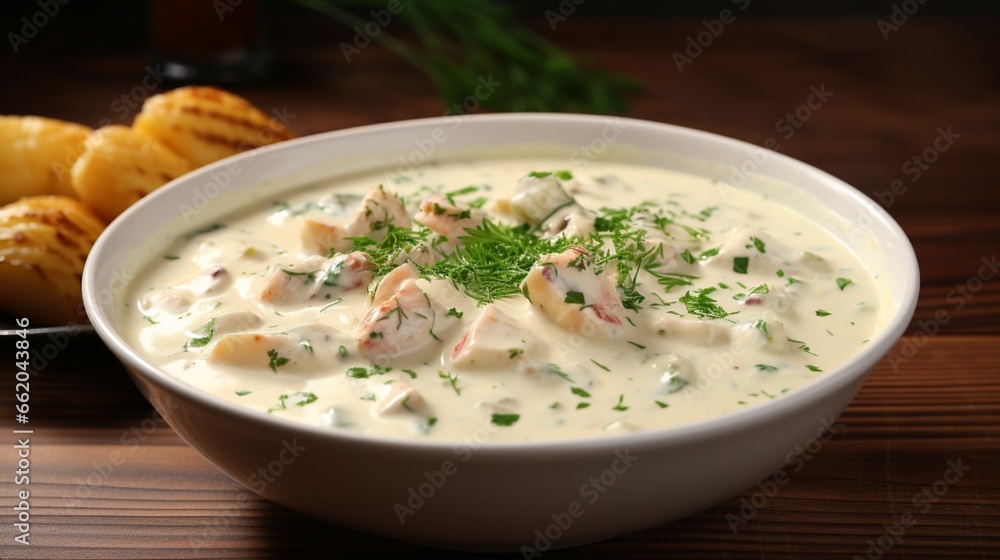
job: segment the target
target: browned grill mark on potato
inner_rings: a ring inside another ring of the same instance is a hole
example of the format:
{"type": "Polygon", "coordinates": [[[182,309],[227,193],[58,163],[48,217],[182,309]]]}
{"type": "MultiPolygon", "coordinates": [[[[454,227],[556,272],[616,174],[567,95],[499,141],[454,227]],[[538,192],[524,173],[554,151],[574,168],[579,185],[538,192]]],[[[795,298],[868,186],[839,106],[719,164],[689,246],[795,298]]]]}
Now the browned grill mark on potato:
{"type": "MultiPolygon", "coordinates": [[[[85,255],[81,255],[79,251],[74,251],[70,248],[61,246],[51,246],[49,247],[45,247],[45,252],[55,258],[57,258],[66,264],[74,267],[77,266],[81,266],[85,259],[85,255]],[[62,249],[65,248],[66,252],[56,249],[62,249]]],[[[56,236],[58,240],[58,233],[56,236]]]]}
{"type": "Polygon", "coordinates": [[[273,137],[280,140],[287,140],[293,137],[288,131],[273,125],[271,121],[263,122],[249,118],[237,116],[216,110],[206,110],[200,107],[187,105],[179,107],[181,111],[218,120],[253,131],[256,135],[261,136],[265,135],[264,131],[270,131],[273,137]]]}
{"type": "Polygon", "coordinates": [[[23,221],[27,222],[34,221],[40,223],[75,234],[85,234],[84,230],[79,227],[71,218],[61,211],[55,210],[44,209],[40,210],[33,210],[22,213],[23,221]]]}
{"type": "Polygon", "coordinates": [[[57,226],[74,233],[79,234],[84,234],[85,232],[72,218],[63,212],[58,211],[57,226]]]}
{"type": "Polygon", "coordinates": [[[221,91],[211,88],[193,86],[187,89],[192,96],[221,102],[223,98],[221,91]]]}
{"type": "Polygon", "coordinates": [[[181,111],[200,116],[204,116],[253,130],[261,127],[258,124],[247,118],[238,117],[214,110],[206,110],[201,107],[185,105],[179,108],[181,111]]]}
{"type": "Polygon", "coordinates": [[[12,260],[11,263],[12,265],[17,266],[23,270],[29,271],[39,275],[43,281],[47,281],[48,277],[47,276],[42,268],[34,264],[16,260],[12,260]]]}
{"type": "Polygon", "coordinates": [[[239,152],[247,151],[263,146],[254,142],[250,142],[246,140],[238,140],[204,132],[192,130],[190,134],[210,144],[217,144],[229,147],[233,150],[239,152]]]}
{"type": "Polygon", "coordinates": [[[86,251],[81,252],[80,247],[67,245],[60,237],[62,234],[57,230],[51,232],[51,237],[53,240],[50,244],[41,246],[41,252],[36,252],[31,255],[33,259],[42,262],[50,262],[54,259],[58,260],[65,264],[75,268],[80,267],[81,269],[86,257],[86,252],[89,251],[89,246],[86,251]]]}
{"type": "Polygon", "coordinates": [[[79,244],[75,242],[72,238],[67,236],[63,231],[56,231],[55,235],[57,239],[64,247],[68,247],[79,251],[81,248],[79,244]]]}

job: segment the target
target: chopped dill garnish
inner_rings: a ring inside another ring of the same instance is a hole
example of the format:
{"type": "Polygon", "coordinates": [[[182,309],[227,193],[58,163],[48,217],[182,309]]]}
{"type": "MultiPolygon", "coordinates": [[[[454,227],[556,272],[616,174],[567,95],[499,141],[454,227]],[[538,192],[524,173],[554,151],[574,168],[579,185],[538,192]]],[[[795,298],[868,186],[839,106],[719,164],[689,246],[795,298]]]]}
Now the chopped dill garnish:
{"type": "Polygon", "coordinates": [[[698,260],[706,260],[714,256],[718,255],[722,247],[717,247],[704,251],[698,255],[698,260]]]}
{"type": "Polygon", "coordinates": [[[286,357],[281,357],[275,349],[267,350],[267,354],[270,360],[268,365],[271,370],[275,373],[277,373],[277,368],[286,365],[290,360],[286,357]]]}
{"type": "Polygon", "coordinates": [[[693,296],[690,291],[686,292],[684,296],[681,296],[678,300],[686,306],[688,313],[703,319],[720,319],[740,312],[727,312],[709,295],[718,289],[714,287],[709,287],[694,291],[697,295],[693,296]]]}
{"type": "Polygon", "coordinates": [[[380,241],[376,241],[367,235],[345,238],[354,244],[354,249],[365,252],[371,257],[371,261],[375,266],[373,273],[375,277],[383,276],[398,266],[397,259],[415,248],[422,242],[429,241],[432,230],[419,226],[412,228],[400,227],[390,223],[384,223],[381,231],[385,231],[385,237],[380,241]]]}
{"type": "Polygon", "coordinates": [[[813,352],[811,352],[810,348],[807,344],[802,341],[793,339],[786,337],[787,341],[791,342],[795,344],[799,344],[799,349],[811,355],[816,356],[813,352]]]}
{"type": "Polygon", "coordinates": [[[451,386],[459,397],[461,393],[460,390],[457,386],[458,377],[450,372],[447,373],[443,371],[439,370],[438,377],[449,381],[451,386]]]}
{"type": "Polygon", "coordinates": [[[193,332],[184,347],[185,349],[203,347],[209,344],[214,336],[215,328],[215,319],[213,318],[201,326],[197,331],[193,332]]]}
{"type": "Polygon", "coordinates": [[[346,373],[348,377],[359,379],[368,378],[375,375],[381,375],[390,372],[393,368],[386,368],[377,364],[373,364],[369,370],[363,367],[352,367],[348,369],[346,373]]]}
{"type": "Polygon", "coordinates": [[[553,363],[549,363],[547,368],[549,372],[554,374],[572,383],[575,383],[570,376],[563,371],[558,365],[553,363]]]}
{"type": "Polygon", "coordinates": [[[287,408],[285,402],[289,396],[284,394],[279,396],[279,402],[277,405],[273,406],[267,410],[268,413],[272,413],[278,410],[283,410],[287,408]]]}
{"type": "MultiPolygon", "coordinates": [[[[456,203],[453,197],[477,192],[479,189],[479,187],[472,185],[448,192],[443,194],[451,205],[455,205],[456,203]]],[[[435,213],[437,213],[436,208],[435,209],[435,213]]]]}
{"type": "Polygon", "coordinates": [[[583,293],[578,291],[569,291],[564,299],[564,303],[574,304],[585,305],[585,299],[583,293]]]}
{"type": "Polygon", "coordinates": [[[612,410],[621,411],[625,411],[629,409],[629,407],[628,406],[624,406],[623,404],[624,394],[620,395],[617,403],[613,408],[612,406],[612,410]]]}
{"type": "Polygon", "coordinates": [[[511,426],[519,419],[520,415],[518,414],[509,414],[493,413],[491,417],[491,422],[496,425],[501,426],[511,426]]]}
{"type": "Polygon", "coordinates": [[[279,410],[283,410],[287,409],[286,403],[290,398],[295,406],[304,406],[314,402],[319,399],[313,392],[295,392],[290,394],[283,394],[278,396],[279,400],[278,404],[268,409],[267,413],[272,413],[279,410]]]}
{"type": "Polygon", "coordinates": [[[464,245],[446,257],[427,265],[417,266],[423,275],[452,281],[457,287],[461,287],[468,296],[483,304],[520,293],[520,284],[541,255],[564,252],[579,241],[560,237],[546,239],[530,232],[527,225],[511,226],[484,220],[482,227],[475,229],[466,229],[466,234],[458,238],[464,245]]]}
{"type": "Polygon", "coordinates": [[[549,176],[554,175],[559,179],[565,181],[572,180],[573,176],[571,172],[567,170],[559,170],[555,171],[532,171],[527,175],[534,178],[544,178],[549,176]]]}
{"type": "Polygon", "coordinates": [[[224,228],[226,227],[225,224],[216,223],[198,230],[188,233],[185,237],[186,240],[190,240],[201,235],[207,234],[224,228]]]}
{"type": "Polygon", "coordinates": [[[296,406],[304,406],[312,403],[319,399],[314,393],[310,392],[293,392],[289,397],[293,399],[296,406]]]}
{"type": "Polygon", "coordinates": [[[733,299],[739,301],[744,301],[752,295],[757,294],[765,294],[769,293],[769,287],[767,283],[763,283],[757,286],[756,286],[746,293],[739,293],[733,296],[733,299]]]}
{"type": "Polygon", "coordinates": [[[608,367],[600,363],[593,359],[590,361],[600,368],[607,372],[611,371],[608,367]]]}
{"type": "MultiPolygon", "coordinates": [[[[383,223],[378,230],[383,239],[377,241],[368,235],[348,238],[357,250],[366,252],[374,265],[373,276],[382,277],[404,261],[415,265],[422,277],[447,280],[481,306],[500,299],[520,294],[529,299],[530,295],[520,284],[543,256],[562,253],[572,247],[582,247],[588,258],[570,266],[602,275],[609,266],[623,305],[627,310],[639,311],[648,297],[657,296],[663,306],[668,305],[653,289],[640,289],[640,272],[648,273],[659,288],[666,292],[677,286],[691,286],[698,276],[666,270],[670,260],[666,257],[664,244],[645,239],[651,231],[661,232],[669,239],[689,237],[696,240],[707,240],[710,234],[708,230],[679,223],[685,217],[705,221],[714,209],[706,209],[697,215],[677,213],[660,202],[648,201],[627,208],[602,208],[594,213],[594,230],[585,236],[558,235],[545,238],[528,224],[512,225],[487,219],[479,226],[446,240],[426,227],[418,224],[411,229],[383,223]],[[435,253],[431,263],[419,264],[409,257],[419,251],[435,253]],[[442,239],[459,245],[450,252],[440,250],[442,239]]],[[[719,255],[720,246],[700,252],[697,256],[686,250],[679,256],[691,264],[719,255]]],[[[570,290],[565,297],[565,303],[588,305],[584,292],[570,290]]],[[[572,179],[572,174],[564,171],[534,171],[530,175],[536,177],[554,176],[562,180],[572,179]]],[[[470,186],[446,193],[448,198],[476,193],[481,187],[470,186]]],[[[422,188],[428,192],[442,192],[443,186],[422,188]]],[[[461,317],[462,312],[449,309],[448,315],[461,317]]]]}

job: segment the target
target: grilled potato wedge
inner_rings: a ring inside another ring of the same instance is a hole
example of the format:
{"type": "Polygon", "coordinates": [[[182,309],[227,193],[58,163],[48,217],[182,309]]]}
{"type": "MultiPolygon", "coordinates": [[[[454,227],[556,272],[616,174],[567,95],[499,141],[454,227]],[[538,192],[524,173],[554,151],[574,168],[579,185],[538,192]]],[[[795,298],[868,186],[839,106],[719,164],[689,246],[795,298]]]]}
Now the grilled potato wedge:
{"type": "Polygon", "coordinates": [[[185,173],[228,156],[295,137],[278,120],[269,117],[242,98],[217,88],[190,86],[148,98],[132,127],[108,126],[95,131],[86,126],[42,117],[0,116],[0,314],[29,317],[33,326],[87,322],[80,292],[84,261],[105,224],[150,192],[185,173]]]}
{"type": "Polygon", "coordinates": [[[192,166],[188,160],[174,153],[150,136],[123,126],[113,125],[96,130],[87,140],[85,152],[75,163],[72,170],[72,184],[79,199],[88,205],[102,219],[109,222],[138,200],[173,179],[191,170],[192,166]]]}
{"type": "Polygon", "coordinates": [[[68,171],[82,152],[85,139],[93,131],[89,127],[54,119],[32,116],[0,116],[0,206],[15,201],[22,197],[55,194],[72,196],[73,192],[68,171]]]}
{"type": "Polygon", "coordinates": [[[241,97],[212,87],[188,86],[150,97],[144,102],[142,111],[136,117],[133,127],[156,138],[172,150],[191,161],[196,168],[234,154],[293,138],[293,134],[276,119],[270,118],[241,97]]]}
{"type": "Polygon", "coordinates": [[[33,326],[50,326],[86,323],[86,316],[82,305],[81,278],[85,260],[92,246],[104,228],[104,224],[80,201],[66,196],[41,196],[24,198],[0,209],[0,287],[0,311],[12,316],[29,318],[33,326]]]}

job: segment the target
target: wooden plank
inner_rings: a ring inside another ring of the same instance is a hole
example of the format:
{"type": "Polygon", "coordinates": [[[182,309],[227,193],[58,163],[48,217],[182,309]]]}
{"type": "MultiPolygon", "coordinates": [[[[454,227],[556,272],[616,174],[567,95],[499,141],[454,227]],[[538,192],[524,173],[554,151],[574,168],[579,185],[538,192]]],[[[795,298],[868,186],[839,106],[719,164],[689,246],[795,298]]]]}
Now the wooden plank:
{"type": "MultiPolygon", "coordinates": [[[[626,554],[641,558],[702,557],[744,558],[760,556],[793,558],[804,554],[865,555],[868,540],[878,538],[907,512],[915,518],[893,550],[894,555],[948,554],[954,557],[985,557],[1000,544],[1000,384],[995,364],[1000,360],[998,338],[941,336],[930,339],[919,354],[895,371],[884,360],[840,419],[837,433],[812,454],[795,457],[781,470],[789,478],[785,485],[765,482],[707,511],[669,525],[573,550],[573,557],[594,558],[626,554]],[[953,484],[941,486],[951,465],[960,465],[962,476],[953,484]],[[928,487],[935,503],[921,493],[928,487]]],[[[148,409],[134,405],[142,398],[120,371],[105,367],[80,383],[80,376],[53,366],[33,388],[33,402],[60,401],[69,393],[95,400],[110,390],[126,396],[119,402],[92,407],[94,422],[85,414],[68,424],[67,419],[39,417],[32,449],[33,545],[27,558],[81,558],[120,557],[205,558],[264,555],[279,549],[303,553],[320,551],[334,541],[339,552],[378,550],[395,553],[416,553],[412,546],[333,527],[267,502],[237,485],[190,449],[148,409]],[[138,428],[144,439],[121,441],[138,428]]],[[[10,523],[15,487],[10,479],[0,481],[0,523],[10,523]]],[[[11,454],[3,454],[0,469],[11,471],[11,454]]],[[[10,406],[10,390],[0,394],[0,408],[10,406]]]]}

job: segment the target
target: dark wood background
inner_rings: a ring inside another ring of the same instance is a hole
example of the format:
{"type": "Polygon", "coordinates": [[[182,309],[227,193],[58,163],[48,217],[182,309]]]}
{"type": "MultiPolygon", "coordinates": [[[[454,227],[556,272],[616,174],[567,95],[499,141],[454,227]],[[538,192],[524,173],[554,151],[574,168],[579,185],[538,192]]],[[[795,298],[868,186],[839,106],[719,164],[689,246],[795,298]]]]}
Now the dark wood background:
{"type": "MultiPolygon", "coordinates": [[[[645,88],[630,97],[630,116],[707,130],[758,144],[777,137],[781,152],[826,170],[880,200],[912,239],[921,265],[921,300],[909,331],[838,420],[844,427],[736,532],[726,520],[754,496],[755,488],[692,517],[656,529],[550,555],[554,558],[878,558],[872,544],[907,513],[915,517],[883,557],[996,558],[1000,547],[1000,285],[984,262],[994,262],[1000,245],[1000,64],[996,13],[982,3],[943,9],[943,2],[927,2],[885,41],[876,22],[892,13],[891,3],[858,5],[827,18],[813,11],[782,18],[769,2],[752,5],[681,73],[670,59],[714,12],[687,6],[680,17],[648,17],[609,9],[605,3],[581,4],[573,17],[552,32],[538,12],[558,6],[552,2],[524,18],[548,38],[600,66],[636,78],[645,88]],[[782,139],[775,123],[804,103],[815,85],[835,93],[790,139],[782,139]],[[907,164],[930,148],[942,128],[956,134],[954,141],[915,181],[907,164]],[[933,504],[913,500],[944,477],[951,461],[970,469],[933,504]],[[888,198],[895,180],[902,181],[906,191],[888,198]]],[[[13,544],[14,454],[6,442],[0,452],[0,558],[143,558],[304,557],[381,552],[410,555],[429,551],[327,525],[254,497],[210,466],[163,424],[95,337],[72,338],[32,380],[32,546],[13,544]]],[[[349,35],[335,25],[293,12],[276,18],[270,36],[280,62],[271,82],[232,89],[263,108],[284,108],[297,117],[289,125],[299,136],[370,123],[443,114],[444,108],[427,79],[376,45],[348,66],[335,45],[349,35]]],[[[37,114],[95,125],[106,119],[129,124],[134,112],[120,119],[112,104],[142,80],[146,31],[140,10],[104,5],[93,14],[71,5],[16,56],[0,43],[0,114],[37,114]]],[[[12,426],[13,376],[8,374],[0,386],[0,431],[12,426]]],[[[34,10],[32,3],[14,3],[5,15],[19,17],[34,10]]]]}

